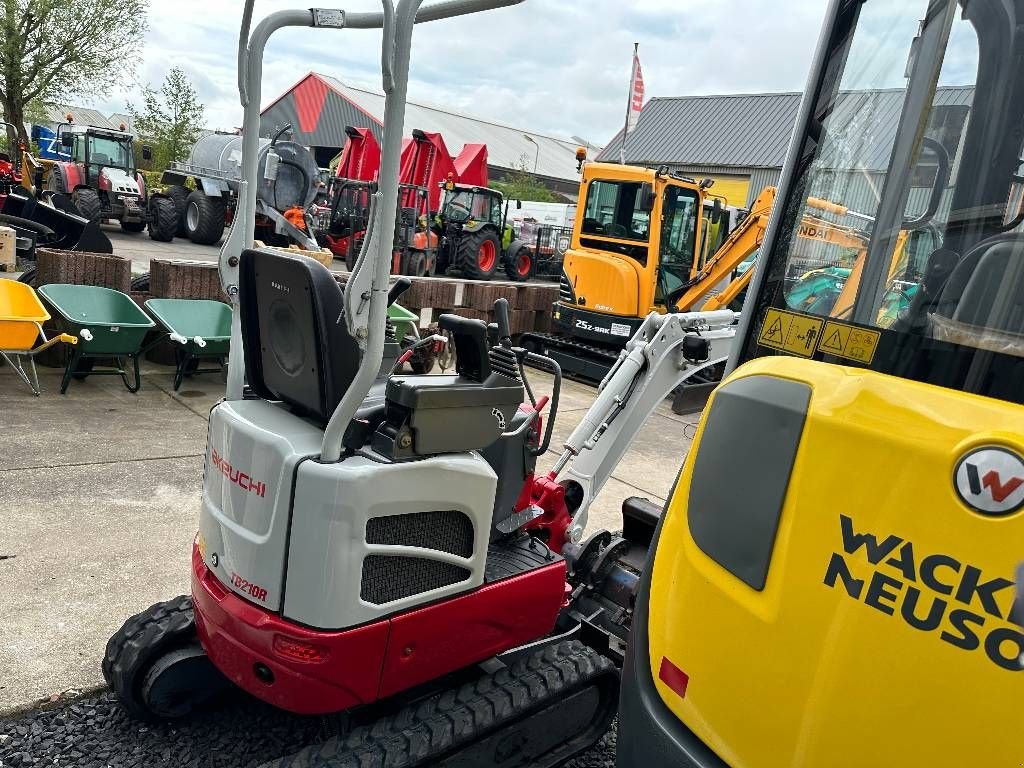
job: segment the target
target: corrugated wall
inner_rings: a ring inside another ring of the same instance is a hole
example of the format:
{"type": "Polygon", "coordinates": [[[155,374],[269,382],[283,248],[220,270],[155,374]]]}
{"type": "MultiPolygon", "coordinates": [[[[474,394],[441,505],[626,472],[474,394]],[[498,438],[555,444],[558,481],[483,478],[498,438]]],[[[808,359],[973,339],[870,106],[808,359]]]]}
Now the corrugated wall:
{"type": "Polygon", "coordinates": [[[750,173],[750,182],[745,206],[749,207],[765,187],[770,186],[777,186],[779,182],[781,174],[781,168],[753,168],[750,173]]]}

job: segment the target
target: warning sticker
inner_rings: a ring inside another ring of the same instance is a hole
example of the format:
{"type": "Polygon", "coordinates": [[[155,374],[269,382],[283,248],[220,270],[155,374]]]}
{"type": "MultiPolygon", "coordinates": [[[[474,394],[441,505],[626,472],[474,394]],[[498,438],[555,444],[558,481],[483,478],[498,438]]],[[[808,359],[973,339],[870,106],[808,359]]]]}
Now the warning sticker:
{"type": "Polygon", "coordinates": [[[881,334],[879,331],[865,329],[832,321],[825,324],[818,347],[819,352],[846,358],[865,364],[870,364],[875,354],[881,334]]]}
{"type": "Polygon", "coordinates": [[[824,319],[773,309],[769,309],[765,316],[758,339],[759,344],[776,349],[807,357],[811,357],[820,338],[824,319]]]}

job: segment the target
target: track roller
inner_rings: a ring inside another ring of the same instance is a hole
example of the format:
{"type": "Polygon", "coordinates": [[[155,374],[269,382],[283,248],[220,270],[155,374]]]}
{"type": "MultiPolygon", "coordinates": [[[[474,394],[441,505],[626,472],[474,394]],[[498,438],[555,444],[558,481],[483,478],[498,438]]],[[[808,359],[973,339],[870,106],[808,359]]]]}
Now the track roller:
{"type": "Polygon", "coordinates": [[[493,673],[483,673],[477,679],[408,706],[394,714],[319,745],[308,747],[294,755],[263,764],[262,768],[372,768],[437,766],[441,768],[470,768],[476,766],[500,766],[504,768],[543,768],[556,766],[594,745],[609,728],[618,704],[618,673],[611,662],[578,641],[562,641],[537,651],[493,673]]]}

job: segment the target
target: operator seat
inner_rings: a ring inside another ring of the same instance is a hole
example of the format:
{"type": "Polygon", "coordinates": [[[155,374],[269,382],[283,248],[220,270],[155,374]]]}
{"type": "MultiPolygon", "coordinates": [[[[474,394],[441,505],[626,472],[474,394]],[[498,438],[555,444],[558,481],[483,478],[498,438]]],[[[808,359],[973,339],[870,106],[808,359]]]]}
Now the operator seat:
{"type": "Polygon", "coordinates": [[[109,156],[102,153],[94,153],[91,159],[93,164],[105,166],[111,163],[109,156]]]}
{"type": "Polygon", "coordinates": [[[240,314],[247,381],[253,392],[263,399],[283,402],[299,413],[322,425],[327,422],[354,379],[360,360],[361,350],[344,322],[342,289],[324,266],[310,258],[291,256],[268,250],[250,249],[243,252],[239,264],[240,314]]]}
{"type": "Polygon", "coordinates": [[[931,335],[936,339],[1024,357],[1024,234],[1011,233],[988,238],[971,249],[951,271],[929,320],[931,335]]]}

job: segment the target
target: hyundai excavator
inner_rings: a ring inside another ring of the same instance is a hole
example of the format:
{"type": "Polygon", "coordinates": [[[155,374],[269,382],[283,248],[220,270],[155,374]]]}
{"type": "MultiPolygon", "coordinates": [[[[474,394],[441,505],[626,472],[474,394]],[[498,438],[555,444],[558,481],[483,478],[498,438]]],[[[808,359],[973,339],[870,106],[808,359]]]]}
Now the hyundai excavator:
{"type": "Polygon", "coordinates": [[[888,765],[1019,767],[1024,711],[1019,705],[1024,664],[1024,603],[1015,587],[1024,539],[1024,152],[1024,2],[1017,0],[832,0],[828,10],[771,216],[724,379],[711,398],[659,525],[638,597],[623,679],[617,747],[619,768],[847,768],[888,765]],[[811,207],[811,194],[853,204],[872,219],[866,246],[840,292],[818,303],[793,302],[786,276],[800,264],[799,223],[811,207]],[[929,230],[934,243],[895,318],[882,312],[907,261],[899,252],[900,238],[929,230]],[[966,119],[950,132],[945,85],[973,87],[966,119]],[[872,197],[857,193],[854,179],[871,181],[872,197]]]}

